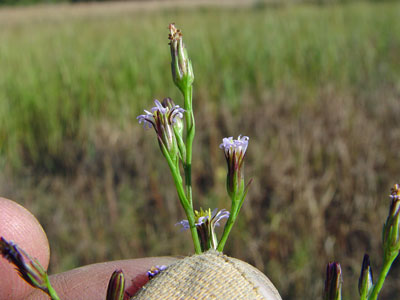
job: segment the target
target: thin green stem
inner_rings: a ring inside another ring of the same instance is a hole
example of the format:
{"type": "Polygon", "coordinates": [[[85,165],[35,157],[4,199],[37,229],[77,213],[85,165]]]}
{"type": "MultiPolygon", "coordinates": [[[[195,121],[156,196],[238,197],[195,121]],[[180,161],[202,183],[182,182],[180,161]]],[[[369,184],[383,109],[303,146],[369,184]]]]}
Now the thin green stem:
{"type": "Polygon", "coordinates": [[[60,299],[57,294],[53,287],[52,287],[48,277],[46,273],[46,283],[48,291],[48,294],[52,300],[60,300],[60,299]]]}
{"type": "Polygon", "coordinates": [[[161,143],[161,148],[164,155],[170,168],[171,172],[177,191],[179,199],[183,208],[188,219],[189,224],[192,237],[194,244],[195,251],[198,255],[202,252],[198,235],[197,230],[195,224],[195,218],[192,206],[190,204],[185,194],[183,187],[182,178],[179,171],[179,166],[177,166],[171,158],[165,146],[161,143]]]}
{"type": "Polygon", "coordinates": [[[236,195],[232,197],[232,202],[231,211],[229,217],[224,228],[224,230],[221,238],[218,244],[217,250],[221,252],[223,251],[224,247],[229,236],[231,230],[235,222],[238,215],[240,209],[238,206],[239,201],[237,201],[238,196],[236,195]]]}
{"type": "Polygon", "coordinates": [[[235,213],[231,213],[224,228],[223,234],[218,244],[217,250],[221,252],[223,251],[224,247],[229,236],[231,230],[236,220],[237,214],[235,213]]]}
{"type": "Polygon", "coordinates": [[[188,86],[183,92],[184,100],[185,113],[186,125],[186,157],[184,165],[185,178],[186,194],[188,200],[191,207],[193,208],[192,189],[191,173],[192,151],[192,147],[195,134],[195,123],[193,111],[192,106],[192,86],[188,86]]]}
{"type": "Polygon", "coordinates": [[[397,252],[397,254],[392,256],[392,257],[386,259],[386,257],[384,260],[383,267],[379,275],[379,276],[378,280],[374,286],[372,291],[369,297],[368,296],[368,300],[376,300],[380,291],[381,291],[382,287],[387,275],[388,275],[390,269],[393,262],[396,258],[398,254],[397,252]]]}

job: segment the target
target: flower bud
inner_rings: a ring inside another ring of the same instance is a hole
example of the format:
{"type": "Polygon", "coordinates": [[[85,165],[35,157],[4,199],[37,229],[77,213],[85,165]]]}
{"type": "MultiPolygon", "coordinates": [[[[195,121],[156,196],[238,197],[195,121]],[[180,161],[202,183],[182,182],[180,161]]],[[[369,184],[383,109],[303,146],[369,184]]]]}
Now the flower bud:
{"type": "Polygon", "coordinates": [[[392,200],[390,207],[388,216],[386,221],[383,227],[383,231],[382,235],[384,251],[385,255],[385,259],[389,259],[395,255],[397,255],[400,249],[399,225],[400,217],[400,188],[398,184],[395,184],[394,188],[392,188],[390,197],[392,200]]]}
{"type": "Polygon", "coordinates": [[[373,279],[372,268],[371,270],[369,255],[365,254],[363,259],[360,276],[359,278],[358,287],[361,298],[362,299],[367,299],[368,296],[373,286],[373,279]]]}
{"type": "Polygon", "coordinates": [[[123,270],[118,270],[114,271],[109,281],[107,292],[106,300],[123,300],[124,298],[125,286],[125,282],[124,275],[122,271],[123,270]]]}
{"type": "Polygon", "coordinates": [[[8,260],[11,263],[15,265],[17,270],[19,274],[27,283],[36,288],[40,289],[46,293],[49,293],[48,287],[47,285],[48,281],[48,277],[46,272],[37,260],[31,258],[27,253],[12,242],[7,242],[2,236],[0,239],[0,252],[4,258],[8,260]]]}
{"type": "Polygon", "coordinates": [[[341,300],[341,296],[342,276],[340,264],[336,262],[332,262],[327,265],[327,269],[324,294],[324,299],[327,300],[341,300]]]}
{"type": "Polygon", "coordinates": [[[176,28],[173,23],[169,25],[169,35],[171,55],[172,60],[171,63],[172,76],[175,84],[182,92],[193,84],[194,76],[191,62],[189,58],[184,44],[182,38],[182,34],[180,30],[176,28]]]}

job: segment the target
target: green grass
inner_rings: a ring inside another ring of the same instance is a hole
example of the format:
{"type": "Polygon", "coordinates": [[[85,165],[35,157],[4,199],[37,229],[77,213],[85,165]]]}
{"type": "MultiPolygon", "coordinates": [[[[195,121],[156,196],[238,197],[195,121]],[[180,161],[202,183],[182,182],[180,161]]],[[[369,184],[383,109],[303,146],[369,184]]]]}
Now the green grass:
{"type": "MultiPolygon", "coordinates": [[[[23,203],[37,215],[48,233],[53,253],[52,270],[57,271],[100,260],[151,255],[184,254],[191,252],[190,239],[173,226],[182,216],[174,189],[165,180],[166,165],[162,160],[152,131],[145,132],[136,122],[136,116],[152,106],[152,99],[170,96],[179,103],[181,99],[171,79],[167,24],[174,21],[182,30],[195,71],[194,104],[198,123],[194,168],[195,196],[202,205],[224,207],[228,205],[224,189],[225,164],[217,146],[223,136],[245,134],[251,137],[245,172],[255,179],[239,223],[235,228],[227,247],[228,253],[251,262],[268,274],[280,290],[284,299],[314,299],[321,296],[325,264],[331,260],[340,260],[345,268],[346,297],[355,298],[355,286],[364,250],[371,253],[374,268],[380,263],[379,236],[385,215],[389,188],[398,178],[400,70],[400,4],[392,2],[317,6],[304,4],[230,9],[173,10],[146,12],[122,12],[118,14],[91,14],[65,17],[61,15],[26,19],[0,20],[0,161],[4,171],[0,181],[2,194],[23,203]]],[[[395,299],[400,291],[389,279],[389,288],[385,290],[382,299],[395,299]]],[[[393,278],[400,278],[395,268],[393,278]]]]}

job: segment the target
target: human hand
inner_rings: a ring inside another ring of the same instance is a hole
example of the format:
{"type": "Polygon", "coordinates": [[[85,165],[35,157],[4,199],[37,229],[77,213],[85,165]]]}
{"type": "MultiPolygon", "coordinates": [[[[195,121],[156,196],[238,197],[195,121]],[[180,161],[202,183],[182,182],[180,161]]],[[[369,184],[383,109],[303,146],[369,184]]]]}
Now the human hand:
{"type": "MultiPolygon", "coordinates": [[[[105,299],[108,282],[112,273],[117,269],[122,269],[124,273],[126,281],[127,292],[133,295],[142,286],[148,281],[146,273],[152,266],[159,265],[169,265],[178,259],[171,257],[154,257],[152,258],[147,258],[124,260],[100,263],[86,266],[50,276],[50,281],[61,299],[88,300],[92,300],[105,299]]],[[[2,236],[7,240],[12,240],[21,248],[25,250],[31,257],[36,258],[46,270],[49,264],[50,252],[48,241],[45,233],[36,218],[27,209],[12,201],[4,198],[0,198],[0,236],[2,236]]],[[[48,296],[42,292],[33,288],[20,278],[13,265],[0,256],[0,300],[18,300],[23,299],[34,300],[48,300],[48,296]]]]}

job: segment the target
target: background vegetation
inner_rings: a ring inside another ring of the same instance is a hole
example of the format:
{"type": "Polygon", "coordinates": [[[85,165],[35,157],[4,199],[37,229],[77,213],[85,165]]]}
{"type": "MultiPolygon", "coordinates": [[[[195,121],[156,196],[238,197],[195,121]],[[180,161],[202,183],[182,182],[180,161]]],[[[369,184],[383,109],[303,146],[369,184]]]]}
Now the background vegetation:
{"type": "MultiPolygon", "coordinates": [[[[255,178],[238,222],[225,249],[228,254],[250,262],[266,273],[276,285],[284,299],[317,299],[321,297],[326,263],[335,259],[343,265],[345,298],[356,299],[356,285],[364,252],[370,253],[375,271],[381,263],[380,233],[388,208],[390,186],[399,181],[400,117],[400,3],[358,3],[326,6],[302,5],[256,6],[238,9],[179,9],[158,11],[110,10],[105,6],[105,13],[93,13],[91,8],[40,14],[16,10],[0,16],[0,194],[24,205],[37,216],[48,234],[52,251],[51,272],[58,272],[82,265],[106,260],[161,255],[185,255],[193,252],[188,232],[183,234],[173,225],[183,217],[165,162],[161,158],[154,134],[137,125],[136,116],[152,106],[153,99],[171,96],[178,103],[182,100],[170,78],[167,24],[174,21],[182,28],[195,71],[194,105],[196,110],[197,128],[194,157],[195,202],[204,207],[229,208],[225,187],[225,160],[218,146],[224,136],[243,134],[251,136],[246,162],[246,175],[255,178]]],[[[399,268],[395,265],[380,299],[395,299],[399,297],[399,268]]]]}

